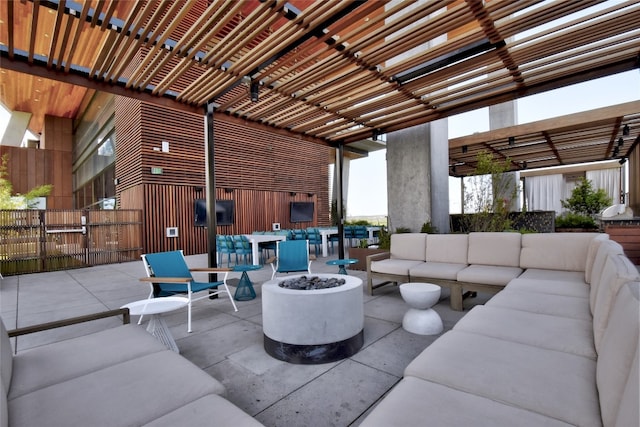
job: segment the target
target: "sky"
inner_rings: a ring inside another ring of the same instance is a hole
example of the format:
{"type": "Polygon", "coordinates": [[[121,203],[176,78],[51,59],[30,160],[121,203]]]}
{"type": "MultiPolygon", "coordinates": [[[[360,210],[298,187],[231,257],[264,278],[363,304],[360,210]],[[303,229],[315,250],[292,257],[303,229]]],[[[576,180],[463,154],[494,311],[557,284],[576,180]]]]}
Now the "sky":
{"type": "MultiPolygon", "coordinates": [[[[563,88],[522,98],[516,101],[518,108],[518,124],[522,124],[623,103],[640,100],[640,69],[626,72],[587,82],[573,85],[563,88]]],[[[351,161],[347,205],[347,216],[374,216],[387,215],[386,166],[386,150],[369,153],[369,157],[351,161]]],[[[449,138],[455,138],[489,130],[488,107],[454,116],[448,118],[449,138]]],[[[459,194],[459,190],[450,187],[450,195],[459,194]]]]}

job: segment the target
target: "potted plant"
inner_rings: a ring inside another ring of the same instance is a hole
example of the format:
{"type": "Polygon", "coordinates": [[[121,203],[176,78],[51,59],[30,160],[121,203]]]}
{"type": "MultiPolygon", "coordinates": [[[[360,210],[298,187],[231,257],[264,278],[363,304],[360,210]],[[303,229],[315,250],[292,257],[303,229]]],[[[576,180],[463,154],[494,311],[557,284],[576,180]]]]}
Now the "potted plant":
{"type": "Polygon", "coordinates": [[[593,231],[599,228],[595,219],[597,214],[612,203],[611,199],[603,189],[594,189],[590,180],[582,177],[577,186],[572,190],[571,197],[565,200],[561,200],[562,207],[569,210],[557,217],[555,227],[556,231],[593,231]]]}
{"type": "Polygon", "coordinates": [[[358,246],[349,248],[348,254],[350,258],[359,260],[358,262],[349,266],[350,269],[363,271],[366,270],[366,257],[371,255],[388,251],[390,247],[390,242],[385,227],[382,227],[379,233],[379,240],[377,245],[370,245],[367,239],[362,239],[358,242],[358,246]]]}

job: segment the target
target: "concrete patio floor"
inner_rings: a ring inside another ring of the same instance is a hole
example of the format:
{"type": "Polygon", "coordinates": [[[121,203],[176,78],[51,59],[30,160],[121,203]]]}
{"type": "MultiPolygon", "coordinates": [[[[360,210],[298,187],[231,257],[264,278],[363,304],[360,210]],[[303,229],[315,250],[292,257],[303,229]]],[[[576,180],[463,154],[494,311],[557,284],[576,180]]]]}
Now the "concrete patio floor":
{"type": "MultiPolygon", "coordinates": [[[[223,383],[227,390],[227,398],[266,426],[357,426],[370,409],[400,380],[407,364],[438,337],[411,334],[401,329],[402,318],[407,308],[396,286],[385,286],[369,296],[363,287],[365,308],[364,346],[357,354],[341,361],[316,365],[294,365],[274,359],[263,350],[261,284],[272,276],[269,265],[249,273],[258,297],[250,301],[237,301],[239,312],[234,312],[227,298],[198,300],[193,306],[193,333],[186,333],[186,308],[162,315],[170,327],[182,355],[223,383]]],[[[129,302],[146,298],[149,291],[148,285],[137,280],[146,275],[141,261],[91,267],[73,270],[6,277],[0,282],[0,314],[8,329],[117,308],[129,302]]],[[[39,345],[89,333],[121,324],[114,318],[21,337],[13,343],[18,352],[39,345]]],[[[443,320],[446,332],[466,313],[450,310],[448,290],[443,289],[441,301],[434,307],[443,320]]],[[[337,267],[325,264],[333,257],[315,259],[310,269],[314,273],[337,273],[337,267]]],[[[207,255],[187,256],[190,267],[207,267],[207,255]]],[[[465,309],[486,302],[490,295],[479,294],[477,298],[465,300],[465,309]]],[[[349,270],[349,274],[361,278],[366,287],[366,272],[349,270]]],[[[236,285],[241,273],[231,273],[229,285],[236,285]]],[[[137,323],[138,317],[132,315],[132,323],[137,323]]]]}

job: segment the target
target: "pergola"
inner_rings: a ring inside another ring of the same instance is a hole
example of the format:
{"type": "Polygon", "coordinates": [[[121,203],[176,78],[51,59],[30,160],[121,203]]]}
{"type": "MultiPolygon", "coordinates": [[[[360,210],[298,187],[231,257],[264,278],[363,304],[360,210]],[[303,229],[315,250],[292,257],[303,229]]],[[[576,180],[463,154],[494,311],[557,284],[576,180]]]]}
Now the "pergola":
{"type": "MultiPolygon", "coordinates": [[[[326,144],[345,146],[386,133],[443,118],[451,115],[639,67],[640,39],[640,3],[634,1],[442,0],[438,1],[266,0],[119,1],[115,0],[65,1],[22,1],[1,2],[0,9],[1,99],[11,109],[34,112],[29,128],[38,133],[44,113],[70,118],[77,113],[87,90],[100,90],[204,114],[207,105],[216,113],[236,116],[326,144]]],[[[549,166],[611,159],[621,125],[637,127],[640,110],[637,103],[597,121],[592,117],[577,118],[570,126],[513,135],[519,142],[513,169],[521,168],[523,164],[549,166]],[[592,149],[595,138],[604,149],[592,149]],[[563,150],[564,142],[570,143],[572,150],[563,150]]],[[[500,154],[509,138],[489,141],[476,138],[461,145],[484,147],[500,154]]],[[[469,161],[461,156],[456,143],[451,146],[452,164],[469,161]]],[[[638,136],[615,155],[622,157],[638,142],[638,136]]]]}

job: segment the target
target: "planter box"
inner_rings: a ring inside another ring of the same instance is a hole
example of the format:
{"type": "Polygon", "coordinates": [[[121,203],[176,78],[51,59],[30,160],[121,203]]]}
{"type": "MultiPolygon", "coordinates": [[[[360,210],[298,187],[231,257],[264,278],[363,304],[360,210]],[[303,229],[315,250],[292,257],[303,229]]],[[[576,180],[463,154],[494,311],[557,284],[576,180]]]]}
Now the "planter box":
{"type": "Polygon", "coordinates": [[[353,259],[357,259],[359,261],[356,263],[348,266],[348,269],[366,271],[366,258],[367,256],[379,253],[388,252],[388,249],[372,248],[358,248],[354,247],[348,249],[348,257],[353,259]]]}

